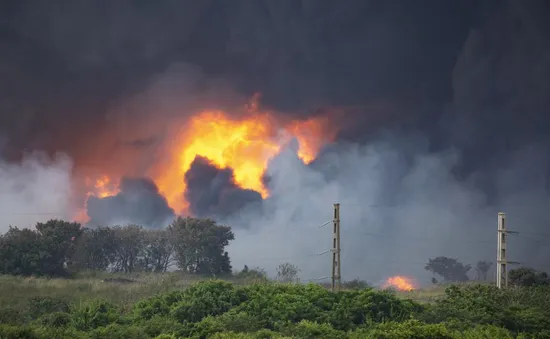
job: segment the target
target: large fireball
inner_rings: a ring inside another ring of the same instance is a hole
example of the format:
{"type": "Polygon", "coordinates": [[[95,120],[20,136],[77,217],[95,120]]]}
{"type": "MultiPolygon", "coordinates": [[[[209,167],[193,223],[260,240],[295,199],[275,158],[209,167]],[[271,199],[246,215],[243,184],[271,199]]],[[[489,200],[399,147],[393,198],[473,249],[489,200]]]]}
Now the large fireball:
{"type": "MultiPolygon", "coordinates": [[[[221,169],[229,168],[233,170],[235,184],[242,188],[259,192],[263,198],[268,197],[269,193],[262,179],[270,160],[280,152],[282,148],[294,138],[298,144],[297,156],[307,165],[315,159],[320,149],[336,137],[336,129],[331,126],[327,115],[301,120],[282,121],[277,115],[269,112],[258,112],[258,96],[254,96],[246,108],[245,114],[238,117],[223,111],[203,111],[174,125],[171,133],[161,150],[162,156],[152,164],[146,175],[153,179],[161,194],[167,199],[169,206],[179,213],[188,212],[189,204],[185,197],[186,187],[185,176],[197,156],[207,158],[212,164],[221,169]]],[[[94,195],[100,198],[115,195],[118,191],[115,184],[120,179],[104,175],[93,180],[87,178],[88,195],[94,195]]]]}

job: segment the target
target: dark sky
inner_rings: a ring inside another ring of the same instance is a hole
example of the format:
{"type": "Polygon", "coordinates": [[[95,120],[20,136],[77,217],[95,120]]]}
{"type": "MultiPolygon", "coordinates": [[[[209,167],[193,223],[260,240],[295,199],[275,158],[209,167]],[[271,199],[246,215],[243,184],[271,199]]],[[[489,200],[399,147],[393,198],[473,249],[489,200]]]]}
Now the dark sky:
{"type": "Polygon", "coordinates": [[[296,1],[292,0],[252,1],[161,1],[153,3],[140,1],[80,1],[3,1],[0,10],[1,81],[2,125],[10,136],[10,144],[14,149],[43,147],[51,149],[77,147],[66,142],[76,134],[82,138],[93,136],[94,130],[102,128],[105,107],[116,100],[140,90],[152,77],[176,62],[186,62],[197,65],[207,74],[230,79],[233,87],[246,94],[262,91],[264,103],[284,111],[297,111],[324,105],[390,105],[404,111],[399,117],[388,113],[387,123],[410,125],[433,124],[444,105],[452,100],[452,71],[476,18],[480,18],[480,5],[472,1],[451,2],[431,1],[296,1]]]}

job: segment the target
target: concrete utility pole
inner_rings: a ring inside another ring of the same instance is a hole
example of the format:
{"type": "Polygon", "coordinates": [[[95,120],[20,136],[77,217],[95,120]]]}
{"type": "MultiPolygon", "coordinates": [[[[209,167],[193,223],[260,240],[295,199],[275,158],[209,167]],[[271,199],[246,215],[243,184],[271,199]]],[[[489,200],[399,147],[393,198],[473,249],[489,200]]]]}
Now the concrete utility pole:
{"type": "Polygon", "coordinates": [[[331,288],[332,292],[339,291],[341,287],[341,272],[340,249],[340,204],[335,202],[334,207],[333,230],[333,246],[332,253],[333,251],[332,262],[332,281],[331,288]]]}
{"type": "Polygon", "coordinates": [[[506,215],[502,212],[498,212],[497,245],[497,263],[496,282],[496,286],[500,289],[508,287],[508,273],[507,264],[517,264],[518,262],[507,261],[507,244],[506,242],[507,234],[512,233],[516,234],[519,232],[509,231],[506,228],[506,215]]]}

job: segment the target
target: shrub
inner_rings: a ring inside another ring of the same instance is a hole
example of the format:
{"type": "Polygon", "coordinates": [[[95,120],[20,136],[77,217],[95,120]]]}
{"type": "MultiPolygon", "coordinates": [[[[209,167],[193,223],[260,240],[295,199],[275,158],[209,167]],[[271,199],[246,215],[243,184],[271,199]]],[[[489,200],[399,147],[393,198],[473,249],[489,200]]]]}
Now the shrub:
{"type": "Polygon", "coordinates": [[[8,308],[9,309],[0,309],[0,324],[21,325],[27,322],[28,318],[28,312],[24,312],[20,310],[8,308]]]}
{"type": "Polygon", "coordinates": [[[34,319],[38,318],[43,315],[52,313],[57,312],[63,312],[67,313],[70,311],[70,307],[69,303],[64,300],[59,298],[45,297],[35,297],[28,300],[28,308],[30,317],[34,319]]]}
{"type": "Polygon", "coordinates": [[[103,327],[116,322],[120,319],[120,314],[118,309],[114,305],[107,301],[103,300],[96,300],[82,306],[74,311],[72,315],[73,323],[76,328],[83,331],[103,327]]]}
{"type": "Polygon", "coordinates": [[[90,332],[89,339],[102,339],[106,338],[113,339],[125,339],[129,338],[136,339],[146,339],[150,338],[141,328],[133,326],[122,325],[118,324],[111,324],[102,328],[98,328],[90,332]]]}
{"type": "Polygon", "coordinates": [[[174,305],[171,311],[171,316],[181,322],[199,322],[205,317],[210,315],[213,316],[222,314],[242,302],[243,296],[238,293],[232,284],[224,281],[214,280],[213,281],[203,282],[196,284],[184,291],[183,300],[174,305]]]}
{"type": "Polygon", "coordinates": [[[42,326],[55,327],[66,327],[70,325],[72,320],[70,314],[62,312],[53,312],[55,313],[47,314],[43,315],[38,321],[42,326]]]}

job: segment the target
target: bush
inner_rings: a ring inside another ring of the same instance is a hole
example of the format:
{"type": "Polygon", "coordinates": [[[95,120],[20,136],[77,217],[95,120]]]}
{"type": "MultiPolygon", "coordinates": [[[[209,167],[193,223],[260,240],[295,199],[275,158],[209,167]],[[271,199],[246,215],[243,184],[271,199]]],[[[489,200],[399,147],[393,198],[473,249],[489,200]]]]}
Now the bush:
{"type": "Polygon", "coordinates": [[[9,309],[0,309],[0,324],[21,325],[27,322],[28,320],[28,312],[24,312],[20,310],[8,308],[9,309]]]}
{"type": "Polygon", "coordinates": [[[34,319],[38,318],[43,315],[58,312],[62,312],[66,313],[70,312],[70,307],[69,303],[62,299],[49,297],[35,297],[28,300],[28,310],[30,317],[34,319]]]}
{"type": "Polygon", "coordinates": [[[22,338],[27,339],[38,339],[40,338],[33,329],[27,326],[16,326],[10,325],[0,324],[0,339],[18,339],[22,338]]]}
{"type": "Polygon", "coordinates": [[[76,329],[84,331],[101,327],[107,326],[116,322],[120,319],[120,314],[118,309],[114,305],[107,301],[103,300],[97,300],[82,306],[74,311],[72,315],[73,323],[76,329]]]}
{"type": "Polygon", "coordinates": [[[136,339],[148,339],[150,338],[141,328],[133,326],[122,325],[118,324],[111,324],[102,328],[98,328],[90,332],[90,339],[103,339],[107,338],[112,339],[125,339],[129,338],[136,339]]]}
{"type": "Polygon", "coordinates": [[[401,323],[390,322],[378,324],[369,329],[363,329],[353,332],[349,337],[349,339],[359,339],[367,338],[388,339],[415,338],[420,339],[453,339],[457,337],[457,333],[448,329],[442,324],[427,324],[414,320],[408,320],[408,321],[401,323]]]}
{"type": "Polygon", "coordinates": [[[176,303],[171,310],[171,316],[175,319],[181,322],[198,322],[208,315],[213,316],[222,314],[242,302],[243,296],[238,294],[233,284],[224,281],[214,280],[213,281],[203,282],[197,284],[184,291],[182,300],[176,303]]]}
{"type": "Polygon", "coordinates": [[[44,315],[39,319],[39,323],[43,326],[52,327],[66,327],[70,325],[72,321],[71,316],[69,313],[59,312],[55,312],[53,313],[44,315]]]}

